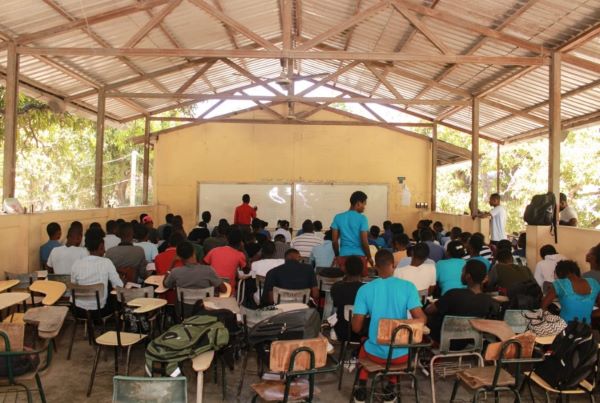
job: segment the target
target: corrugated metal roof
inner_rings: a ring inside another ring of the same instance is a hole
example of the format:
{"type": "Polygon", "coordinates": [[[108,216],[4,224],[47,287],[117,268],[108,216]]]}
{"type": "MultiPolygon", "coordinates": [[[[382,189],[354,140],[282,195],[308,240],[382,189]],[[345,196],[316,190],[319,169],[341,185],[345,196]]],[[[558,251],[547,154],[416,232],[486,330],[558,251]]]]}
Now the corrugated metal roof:
{"type": "MultiPolygon", "coordinates": [[[[495,38],[485,38],[459,19],[491,29],[501,28],[504,33],[533,45],[544,45],[548,50],[559,49],[582,32],[600,26],[600,0],[439,0],[396,0],[398,8],[407,7],[426,28],[427,32],[421,32],[391,4],[354,26],[349,26],[324,40],[315,50],[347,50],[351,52],[400,52],[422,55],[442,55],[441,51],[426,37],[431,34],[440,41],[450,54],[487,57],[533,56],[532,50],[495,38]],[[420,15],[418,7],[432,8],[443,17],[420,15]]],[[[540,66],[505,85],[504,81],[520,71],[522,67],[479,64],[451,64],[407,61],[394,63],[400,70],[384,70],[392,63],[382,60],[371,65],[406,99],[455,100],[493,88],[484,97],[504,106],[500,108],[481,102],[480,123],[483,133],[502,141],[542,126],[538,119],[548,119],[548,66],[540,66]],[[507,108],[527,112],[532,118],[510,114],[507,108]]],[[[45,2],[29,0],[5,0],[0,18],[0,38],[20,39],[25,35],[60,26],[74,19],[85,19],[93,22],[55,34],[50,34],[21,46],[60,48],[121,48],[154,17],[172,4],[155,0],[49,0],[45,2]],[[95,16],[125,9],[119,16],[94,24],[95,16]],[[156,3],[154,7],[146,9],[142,6],[148,1],[156,3]]],[[[261,49],[244,31],[249,31],[280,47],[282,35],[281,0],[183,0],[134,46],[149,49],[261,49]],[[203,2],[209,7],[219,9],[235,22],[231,28],[194,2],[203,2]]],[[[20,60],[20,73],[26,81],[62,99],[89,93],[78,101],[94,106],[98,98],[92,93],[95,88],[138,77],[134,83],[120,87],[117,91],[145,93],[175,92],[204,65],[196,64],[147,80],[139,76],[180,65],[192,59],[184,57],[51,56],[42,57],[23,55],[20,60]]],[[[292,31],[296,47],[378,4],[380,0],[289,0],[292,4],[292,31]]],[[[600,67],[573,64],[570,59],[562,63],[562,119],[584,117],[598,111],[600,103],[600,67]]],[[[250,79],[220,60],[187,88],[186,93],[201,94],[223,93],[254,83],[250,79]]],[[[333,84],[341,89],[376,98],[394,98],[394,94],[362,63],[338,77],[333,84]]],[[[142,116],[140,108],[155,111],[178,105],[173,98],[120,99],[108,98],[107,111],[122,121],[142,116]]],[[[457,109],[443,105],[411,105],[407,110],[433,119],[451,110],[457,110],[442,121],[469,131],[471,112],[469,106],[457,109]]],[[[302,59],[294,62],[296,79],[306,76],[318,79],[334,72],[350,61],[302,59]]],[[[261,80],[277,78],[282,70],[279,59],[230,59],[261,80]]],[[[592,37],[580,46],[568,50],[568,54],[588,62],[600,64],[600,38],[592,37]]],[[[0,66],[6,66],[6,51],[0,47],[0,66]]]]}

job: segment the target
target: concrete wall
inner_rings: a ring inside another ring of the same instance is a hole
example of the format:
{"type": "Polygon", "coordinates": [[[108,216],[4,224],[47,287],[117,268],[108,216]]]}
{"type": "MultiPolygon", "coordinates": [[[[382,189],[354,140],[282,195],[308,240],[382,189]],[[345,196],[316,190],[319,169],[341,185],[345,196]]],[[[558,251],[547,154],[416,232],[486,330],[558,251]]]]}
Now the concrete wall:
{"type": "Polygon", "coordinates": [[[97,221],[104,227],[107,220],[121,218],[128,220],[138,218],[141,213],[150,214],[156,223],[161,223],[164,218],[156,214],[164,214],[164,210],[154,206],[140,206],[136,207],[78,210],[45,212],[30,214],[6,215],[0,215],[0,257],[0,279],[5,271],[14,272],[28,272],[40,269],[39,254],[39,248],[41,244],[47,241],[46,225],[51,222],[58,222],[62,228],[63,242],[66,235],[67,230],[71,222],[77,220],[82,222],[85,230],[90,223],[97,221]]]}
{"type": "Polygon", "coordinates": [[[600,231],[596,230],[559,226],[558,231],[558,243],[554,243],[554,237],[550,232],[550,226],[527,226],[527,245],[526,249],[528,266],[533,270],[536,264],[542,258],[538,255],[541,247],[547,244],[553,244],[558,252],[570,259],[577,261],[583,273],[589,270],[589,266],[585,261],[585,256],[590,248],[600,243],[600,231]]]}
{"type": "MultiPolygon", "coordinates": [[[[197,219],[197,186],[199,182],[209,181],[218,182],[338,182],[389,183],[389,205],[390,219],[400,221],[408,228],[414,228],[418,219],[418,211],[414,206],[414,202],[430,202],[431,146],[427,140],[415,138],[382,128],[372,127],[325,125],[321,126],[224,123],[210,123],[182,129],[160,136],[155,147],[155,186],[158,204],[163,205],[170,211],[183,216],[185,228],[191,228],[197,219]],[[402,207],[397,176],[405,176],[412,195],[411,207],[402,207]]],[[[339,120],[341,124],[346,119],[330,112],[320,112],[314,119],[339,120]]],[[[251,112],[239,117],[253,118],[263,112],[251,112]]],[[[340,206],[341,211],[348,206],[340,206]]]]}

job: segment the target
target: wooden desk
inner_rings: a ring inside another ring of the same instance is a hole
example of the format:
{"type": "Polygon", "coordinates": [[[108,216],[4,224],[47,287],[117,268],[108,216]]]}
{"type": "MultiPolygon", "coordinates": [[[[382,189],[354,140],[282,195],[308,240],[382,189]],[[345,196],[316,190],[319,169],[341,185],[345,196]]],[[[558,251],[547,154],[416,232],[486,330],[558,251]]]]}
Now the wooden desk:
{"type": "Polygon", "coordinates": [[[0,293],[0,310],[8,308],[21,303],[26,300],[30,298],[30,294],[26,292],[12,292],[8,293],[0,293]]]}
{"type": "Polygon", "coordinates": [[[203,399],[203,377],[204,373],[210,366],[213,360],[214,356],[214,351],[210,350],[200,354],[192,359],[192,363],[193,369],[197,374],[197,386],[196,403],[202,403],[203,399]]]}
{"type": "Polygon", "coordinates": [[[0,292],[3,292],[19,284],[21,282],[20,281],[16,279],[11,279],[13,280],[1,280],[0,283],[0,292]]]}
{"type": "Polygon", "coordinates": [[[31,308],[24,314],[23,321],[26,323],[36,325],[37,327],[39,337],[43,339],[51,339],[57,336],[61,329],[64,323],[64,321],[68,313],[68,307],[64,306],[46,306],[42,307],[37,307],[31,308]]]}
{"type": "Polygon", "coordinates": [[[225,309],[229,310],[235,314],[240,314],[240,308],[238,304],[236,299],[232,297],[227,298],[213,297],[209,297],[207,298],[203,298],[203,302],[206,309],[211,310],[221,309],[225,309]]]}
{"type": "Polygon", "coordinates": [[[554,340],[556,336],[554,335],[550,336],[540,336],[536,337],[535,342],[537,344],[545,346],[551,345],[554,340]]]}
{"type": "Polygon", "coordinates": [[[63,296],[66,291],[66,285],[62,282],[46,280],[36,280],[30,285],[29,290],[35,292],[41,293],[45,295],[42,301],[42,304],[47,305],[53,305],[63,296]]]}
{"type": "Polygon", "coordinates": [[[286,312],[294,310],[307,309],[308,307],[309,306],[303,303],[282,303],[280,304],[275,305],[276,308],[282,312],[286,312]]]}
{"type": "Polygon", "coordinates": [[[137,314],[146,313],[159,309],[166,305],[167,303],[166,299],[156,298],[137,298],[128,302],[127,305],[133,307],[138,307],[132,312],[137,314]]]}
{"type": "Polygon", "coordinates": [[[145,284],[156,286],[155,293],[159,293],[158,294],[166,292],[168,289],[163,286],[163,281],[165,277],[165,275],[151,275],[145,279],[145,284]]]}

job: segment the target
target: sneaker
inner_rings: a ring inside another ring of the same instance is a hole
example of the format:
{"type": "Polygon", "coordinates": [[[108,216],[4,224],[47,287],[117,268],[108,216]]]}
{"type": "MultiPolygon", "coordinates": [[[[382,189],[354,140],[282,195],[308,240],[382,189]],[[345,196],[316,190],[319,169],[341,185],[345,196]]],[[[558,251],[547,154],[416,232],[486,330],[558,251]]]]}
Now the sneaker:
{"type": "Polygon", "coordinates": [[[363,387],[361,387],[354,392],[354,403],[365,403],[366,401],[366,389],[363,387]]]}
{"type": "Polygon", "coordinates": [[[383,402],[386,403],[396,403],[397,399],[394,385],[389,384],[384,387],[383,393],[384,391],[383,402]]]}

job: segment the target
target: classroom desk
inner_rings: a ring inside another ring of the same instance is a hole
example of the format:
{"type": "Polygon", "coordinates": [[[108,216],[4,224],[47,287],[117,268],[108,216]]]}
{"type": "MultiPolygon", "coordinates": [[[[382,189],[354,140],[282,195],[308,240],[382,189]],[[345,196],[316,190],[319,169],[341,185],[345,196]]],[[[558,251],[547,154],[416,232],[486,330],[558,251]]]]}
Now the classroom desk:
{"type": "Polygon", "coordinates": [[[8,308],[21,303],[29,298],[30,298],[30,294],[26,292],[11,292],[9,293],[0,293],[0,310],[8,308]]]}
{"type": "Polygon", "coordinates": [[[1,280],[0,283],[0,292],[3,292],[19,284],[21,282],[20,281],[16,279],[11,279],[13,280],[1,280]]]}
{"type": "Polygon", "coordinates": [[[153,291],[158,294],[166,292],[168,289],[163,286],[163,282],[165,275],[151,275],[145,279],[145,284],[153,285],[158,287],[153,291]]]}
{"type": "Polygon", "coordinates": [[[236,299],[232,297],[225,298],[217,297],[209,297],[207,298],[203,298],[203,302],[206,309],[210,310],[225,309],[229,310],[235,314],[240,314],[240,308],[238,304],[236,299]]]}
{"type": "Polygon", "coordinates": [[[23,321],[29,324],[36,325],[37,327],[39,337],[43,339],[52,339],[56,337],[60,331],[63,325],[68,312],[68,307],[64,306],[44,306],[42,307],[37,307],[31,308],[24,314],[23,321]]]}
{"type": "Polygon", "coordinates": [[[42,305],[53,305],[63,296],[66,291],[66,285],[62,282],[46,280],[36,280],[30,285],[29,290],[35,292],[44,294],[44,297],[42,301],[42,305]]]}
{"type": "Polygon", "coordinates": [[[554,335],[550,335],[552,336],[540,336],[536,337],[535,342],[537,344],[545,346],[551,345],[554,340],[556,336],[554,335]]]}
{"type": "Polygon", "coordinates": [[[310,307],[306,304],[302,303],[281,303],[274,306],[281,312],[286,312],[294,310],[306,309],[310,307]]]}
{"type": "Polygon", "coordinates": [[[128,302],[127,305],[133,307],[138,307],[132,312],[138,314],[147,313],[161,308],[167,304],[167,300],[160,298],[137,298],[128,302]]]}

